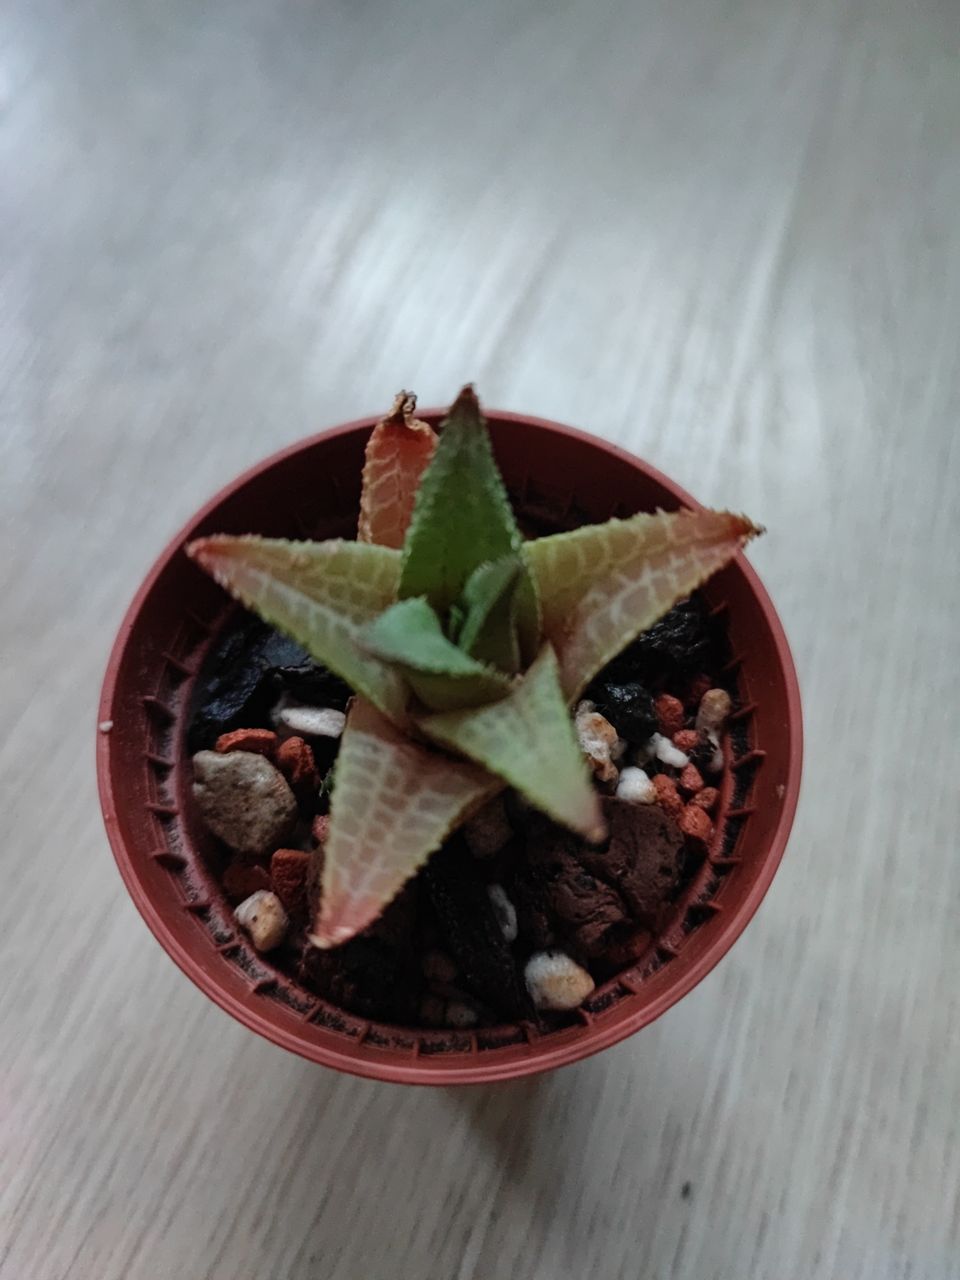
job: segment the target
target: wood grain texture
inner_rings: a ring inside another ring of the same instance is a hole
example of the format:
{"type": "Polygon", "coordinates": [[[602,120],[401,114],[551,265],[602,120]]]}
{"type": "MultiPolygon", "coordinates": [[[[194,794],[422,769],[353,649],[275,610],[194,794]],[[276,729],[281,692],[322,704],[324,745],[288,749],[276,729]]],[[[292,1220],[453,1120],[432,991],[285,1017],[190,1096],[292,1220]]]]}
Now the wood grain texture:
{"type": "Polygon", "coordinates": [[[5,1280],[559,1280],[745,1280],[953,1280],[960,1275],[960,897],[957,704],[960,250],[960,25],[953,0],[562,0],[480,4],[227,0],[7,0],[0,51],[0,420],[3,892],[0,898],[0,1275],[5,1280]],[[95,699],[112,633],[154,553],[211,490],[265,453],[323,424],[386,408],[401,385],[441,403],[473,377],[488,403],[572,421],[647,456],[704,499],[748,511],[771,531],[752,551],[794,642],[805,700],[809,757],[791,851],[757,920],[714,974],[658,1024],[602,1056],[533,1083],[463,1092],[408,1091],[335,1077],[261,1042],[206,1002],[159,951],[124,895],[100,826],[92,772],[95,699]]]}

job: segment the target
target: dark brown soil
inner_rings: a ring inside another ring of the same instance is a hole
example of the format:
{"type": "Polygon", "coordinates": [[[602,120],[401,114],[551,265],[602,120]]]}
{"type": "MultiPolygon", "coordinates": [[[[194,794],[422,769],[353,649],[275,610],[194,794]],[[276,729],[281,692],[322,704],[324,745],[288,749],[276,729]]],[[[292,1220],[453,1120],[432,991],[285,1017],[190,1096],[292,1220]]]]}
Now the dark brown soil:
{"type": "MultiPolygon", "coordinates": [[[[676,820],[657,805],[630,804],[608,796],[603,800],[611,836],[604,848],[592,847],[533,811],[511,794],[506,805],[514,836],[494,858],[474,859],[460,834],[449,840],[371,929],[338,949],[323,952],[306,943],[303,918],[295,919],[291,938],[270,958],[307,988],[344,1010],[377,1021],[408,1026],[445,1026],[452,1010],[470,1009],[481,1027],[536,1017],[522,977],[531,952],[559,947],[601,982],[637,959],[653,945],[669,908],[703,863],[704,847],[683,837],[676,820]],[[518,913],[518,938],[508,943],[488,890],[499,884],[518,913]]],[[[212,747],[220,734],[241,728],[272,728],[270,710],[284,694],[311,704],[343,708],[350,694],[344,683],[310,661],[305,652],[240,610],[237,619],[214,650],[199,677],[188,740],[192,752],[212,747]]],[[[608,665],[586,693],[629,744],[628,753],[657,730],[654,697],[666,691],[684,702],[687,728],[693,725],[700,689],[717,681],[726,656],[726,639],[697,597],[682,603],[608,665]]],[[[320,738],[310,742],[326,785],[299,794],[304,845],[313,819],[327,810],[336,743],[320,738]]],[[[703,772],[713,748],[701,744],[690,756],[703,772]]],[[[646,772],[678,776],[679,771],[650,760],[646,772]]],[[[224,895],[233,903],[237,892],[228,875],[224,895]]],[[[318,854],[309,889],[314,895],[319,878],[318,854]]],[[[225,851],[219,865],[231,865],[225,851]]]]}

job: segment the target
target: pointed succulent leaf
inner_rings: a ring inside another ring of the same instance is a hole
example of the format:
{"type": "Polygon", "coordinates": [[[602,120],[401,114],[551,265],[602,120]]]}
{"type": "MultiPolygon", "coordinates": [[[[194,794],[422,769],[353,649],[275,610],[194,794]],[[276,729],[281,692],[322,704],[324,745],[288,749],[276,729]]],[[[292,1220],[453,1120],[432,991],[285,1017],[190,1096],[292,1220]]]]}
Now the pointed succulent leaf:
{"type": "Polygon", "coordinates": [[[400,564],[399,552],[387,548],[339,540],[311,543],[226,535],[199,539],[188,546],[187,553],[236,598],[307,649],[311,656],[331,669],[397,723],[406,722],[407,689],[401,676],[383,661],[363,651],[358,642],[360,628],[387,607],[395,597],[400,564]]]}
{"type": "Polygon", "coordinates": [[[338,754],[328,837],[325,842],[320,911],[311,931],[311,942],[323,948],[340,945],[371,924],[457,824],[503,787],[501,781],[473,764],[451,759],[400,734],[394,726],[361,698],[353,702],[338,754]]]}
{"type": "Polygon", "coordinates": [[[423,474],[433,455],[437,440],[436,434],[428,424],[415,418],[416,396],[402,390],[396,398],[392,410],[377,424],[366,446],[358,534],[358,540],[396,548],[401,548],[412,514],[417,490],[423,474]]]}
{"type": "Polygon", "coordinates": [[[761,531],[745,517],[724,512],[683,510],[673,513],[642,514],[528,542],[526,552],[538,588],[544,633],[557,650],[564,693],[572,701],[594,675],[632,640],[730,560],[749,539],[761,531]]]}
{"type": "Polygon", "coordinates": [[[473,706],[502,697],[510,690],[510,681],[507,676],[465,653],[444,635],[439,619],[424,598],[410,598],[396,603],[363,629],[359,640],[367,652],[399,669],[422,702],[431,709],[444,710],[473,706]]]}
{"type": "Polygon", "coordinates": [[[519,578],[526,570],[519,556],[512,555],[478,566],[467,580],[460,602],[465,609],[465,617],[457,638],[458,645],[467,653],[512,675],[520,669],[520,650],[517,633],[515,596],[519,578]]]}
{"type": "MultiPolygon", "coordinates": [[[[521,550],[522,539],[502,480],[496,466],[487,430],[472,386],[464,387],[443,425],[440,441],[422,480],[405,544],[399,596],[425,596],[442,617],[459,597],[472,571],[481,564],[521,550]]],[[[537,626],[536,601],[532,584],[518,596],[521,608],[520,629],[528,646],[537,626]]]]}
{"type": "Polygon", "coordinates": [[[554,819],[594,840],[603,834],[603,821],[598,798],[589,778],[559,681],[557,661],[551,645],[545,645],[533,665],[516,684],[508,697],[495,704],[470,710],[441,713],[417,718],[420,729],[433,741],[481,764],[523,793],[531,802],[554,819]]]}

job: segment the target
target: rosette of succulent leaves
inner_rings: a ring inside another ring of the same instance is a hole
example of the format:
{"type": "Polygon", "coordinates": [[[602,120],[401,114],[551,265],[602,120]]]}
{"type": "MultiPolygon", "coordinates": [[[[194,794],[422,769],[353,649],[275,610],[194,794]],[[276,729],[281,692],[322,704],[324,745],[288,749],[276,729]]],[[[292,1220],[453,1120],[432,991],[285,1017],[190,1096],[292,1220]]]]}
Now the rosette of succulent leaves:
{"type": "Polygon", "coordinates": [[[188,553],[239,601],[306,648],[312,657],[346,680],[354,692],[337,758],[319,904],[309,937],[319,948],[340,945],[370,925],[452,831],[505,787],[515,788],[532,806],[591,841],[605,835],[601,807],[572,725],[571,706],[596,674],[633,639],[731,559],[757,529],[746,517],[707,509],[635,515],[528,541],[521,536],[472,387],[466,386],[437,432],[413,416],[415,401],[404,392],[372,433],[366,449],[358,539],[315,542],[214,535],[191,543],[188,553]]]}

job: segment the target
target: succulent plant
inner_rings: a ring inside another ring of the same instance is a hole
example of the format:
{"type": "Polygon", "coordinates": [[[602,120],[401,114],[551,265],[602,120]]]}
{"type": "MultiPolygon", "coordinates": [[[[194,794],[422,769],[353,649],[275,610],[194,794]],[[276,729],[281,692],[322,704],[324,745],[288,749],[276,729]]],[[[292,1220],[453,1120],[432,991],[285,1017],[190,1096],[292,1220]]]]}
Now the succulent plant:
{"type": "Polygon", "coordinates": [[[524,542],[495,462],[476,396],[470,386],[462,389],[439,433],[413,417],[414,400],[403,392],[372,434],[367,447],[357,541],[298,542],[257,537],[210,536],[191,543],[188,553],[237,599],[301,645],[355,690],[337,760],[318,914],[309,935],[317,947],[336,947],[367,927],[457,826],[508,785],[541,811],[592,842],[604,838],[603,812],[575,736],[569,708],[598,672],[625,646],[727,562],[758,529],[743,516],[711,511],[641,514],[524,542]]]}

